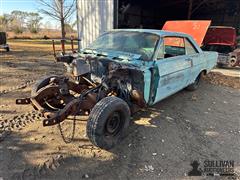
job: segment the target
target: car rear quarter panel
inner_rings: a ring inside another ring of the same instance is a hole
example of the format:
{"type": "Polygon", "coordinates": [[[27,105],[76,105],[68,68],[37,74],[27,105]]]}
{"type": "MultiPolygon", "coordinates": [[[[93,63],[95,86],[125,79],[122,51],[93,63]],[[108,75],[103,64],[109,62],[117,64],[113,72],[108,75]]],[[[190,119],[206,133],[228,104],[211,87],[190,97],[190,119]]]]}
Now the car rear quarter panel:
{"type": "Polygon", "coordinates": [[[203,51],[203,57],[205,60],[206,61],[204,66],[205,68],[206,71],[207,69],[207,73],[216,66],[218,57],[218,53],[217,52],[207,51],[203,51]]]}
{"type": "Polygon", "coordinates": [[[203,71],[205,71],[207,73],[213,68],[216,66],[217,62],[218,54],[217,52],[213,52],[209,51],[209,52],[202,51],[202,52],[196,55],[195,54],[196,58],[193,58],[193,65],[191,73],[189,76],[190,82],[189,80],[189,84],[192,84],[200,73],[203,71]]]}

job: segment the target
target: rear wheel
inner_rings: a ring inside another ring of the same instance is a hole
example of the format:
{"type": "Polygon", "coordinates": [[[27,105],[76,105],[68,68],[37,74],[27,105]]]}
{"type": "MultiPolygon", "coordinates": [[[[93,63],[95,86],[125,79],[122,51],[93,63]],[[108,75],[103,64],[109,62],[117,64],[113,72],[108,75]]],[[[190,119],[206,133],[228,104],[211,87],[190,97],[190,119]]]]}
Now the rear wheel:
{"type": "Polygon", "coordinates": [[[202,73],[200,73],[195,80],[194,83],[193,83],[188,86],[187,87],[186,89],[190,91],[193,91],[197,89],[198,88],[202,73]]]}
{"type": "Polygon", "coordinates": [[[109,96],[111,97],[108,97],[104,98],[97,103],[92,110],[89,116],[89,119],[87,123],[87,134],[90,140],[94,145],[99,147],[103,149],[110,149],[114,147],[119,141],[123,136],[126,131],[128,126],[129,126],[130,116],[130,110],[128,104],[123,100],[117,97],[109,96]]]}
{"type": "Polygon", "coordinates": [[[237,60],[235,59],[237,58],[233,57],[230,59],[229,66],[230,67],[234,67],[234,65],[235,65],[237,60]]]}

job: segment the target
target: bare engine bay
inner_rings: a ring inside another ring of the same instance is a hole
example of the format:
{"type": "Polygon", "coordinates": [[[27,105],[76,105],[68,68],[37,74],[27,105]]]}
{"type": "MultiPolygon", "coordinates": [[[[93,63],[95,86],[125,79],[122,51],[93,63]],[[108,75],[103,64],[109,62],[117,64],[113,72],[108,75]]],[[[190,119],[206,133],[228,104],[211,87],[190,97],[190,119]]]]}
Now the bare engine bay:
{"type": "Polygon", "coordinates": [[[73,57],[72,55],[67,55],[56,57],[57,62],[63,62],[67,68],[67,74],[71,76],[51,76],[39,81],[33,88],[31,97],[29,102],[31,102],[35,109],[41,111],[46,119],[42,121],[44,126],[54,125],[60,123],[70,115],[74,115],[75,116],[85,112],[89,113],[96,103],[106,96],[116,96],[124,100],[129,106],[132,112],[134,112],[141,107],[145,107],[144,92],[144,79],[142,71],[137,67],[131,64],[122,63],[103,56],[99,56],[86,54],[82,56],[73,57]]]}

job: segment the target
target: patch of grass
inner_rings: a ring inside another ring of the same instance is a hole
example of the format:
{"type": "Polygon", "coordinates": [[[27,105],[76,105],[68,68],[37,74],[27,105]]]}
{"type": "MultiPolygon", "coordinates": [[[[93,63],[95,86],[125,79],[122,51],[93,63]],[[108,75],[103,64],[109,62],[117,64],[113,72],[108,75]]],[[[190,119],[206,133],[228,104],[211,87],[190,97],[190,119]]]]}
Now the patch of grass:
{"type": "MultiPolygon", "coordinates": [[[[9,44],[11,49],[16,52],[20,50],[26,52],[35,51],[33,52],[38,52],[43,51],[53,53],[52,40],[34,39],[35,40],[23,39],[12,39],[8,41],[8,45],[9,44]]],[[[60,41],[56,41],[55,43],[55,47],[56,51],[57,54],[61,52],[61,45],[60,41]]],[[[65,44],[65,49],[67,52],[71,52],[71,46],[70,41],[65,44]]],[[[76,51],[77,47],[78,49],[77,42],[74,42],[74,48],[76,51]]]]}
{"type": "MultiPolygon", "coordinates": [[[[20,34],[17,34],[13,32],[7,32],[7,35],[8,39],[46,39],[46,37],[50,39],[60,39],[61,37],[61,33],[60,31],[44,30],[42,31],[41,31],[37,33],[24,32],[20,34]]],[[[76,32],[74,33],[67,33],[66,37],[69,38],[72,36],[75,38],[79,37],[78,36],[76,32]]]]}

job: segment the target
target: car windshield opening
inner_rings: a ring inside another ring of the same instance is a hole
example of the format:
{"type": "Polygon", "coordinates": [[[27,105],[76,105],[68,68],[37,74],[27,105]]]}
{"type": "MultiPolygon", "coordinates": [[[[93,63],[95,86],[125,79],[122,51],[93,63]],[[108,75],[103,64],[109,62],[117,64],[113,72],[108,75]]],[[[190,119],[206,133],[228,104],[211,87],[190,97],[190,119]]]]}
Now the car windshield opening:
{"type": "Polygon", "coordinates": [[[117,32],[112,32],[106,33],[101,36],[90,45],[89,48],[94,49],[109,50],[114,51],[118,51],[141,55],[141,59],[144,60],[151,60],[152,58],[159,39],[159,36],[151,33],[141,32],[120,31],[115,31],[117,32]]]}

